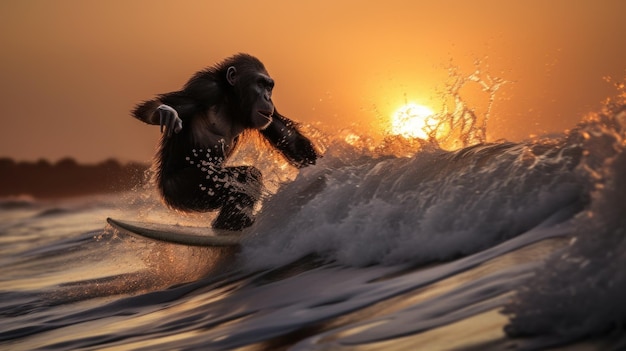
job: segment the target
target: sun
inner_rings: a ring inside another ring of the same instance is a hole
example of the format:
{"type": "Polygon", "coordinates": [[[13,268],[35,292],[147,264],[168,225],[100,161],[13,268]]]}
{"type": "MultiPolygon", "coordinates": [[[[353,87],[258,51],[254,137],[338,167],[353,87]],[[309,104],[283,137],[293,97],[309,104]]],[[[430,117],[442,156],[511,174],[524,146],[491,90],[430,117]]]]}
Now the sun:
{"type": "Polygon", "coordinates": [[[391,126],[391,134],[398,135],[408,138],[413,138],[428,139],[428,132],[436,125],[436,121],[431,117],[434,115],[434,111],[425,106],[414,103],[407,103],[401,107],[392,115],[391,126]]]}

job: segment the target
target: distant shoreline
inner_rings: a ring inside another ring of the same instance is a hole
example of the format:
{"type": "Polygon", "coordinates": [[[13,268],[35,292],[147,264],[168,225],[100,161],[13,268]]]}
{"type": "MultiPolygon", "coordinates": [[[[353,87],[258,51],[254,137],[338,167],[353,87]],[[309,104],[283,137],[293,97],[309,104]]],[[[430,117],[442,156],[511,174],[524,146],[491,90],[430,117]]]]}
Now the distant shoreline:
{"type": "Polygon", "coordinates": [[[0,197],[29,195],[38,198],[70,197],[90,194],[109,193],[130,190],[138,186],[145,184],[148,178],[146,174],[150,166],[146,164],[132,162],[123,164],[116,160],[111,159],[92,165],[79,164],[74,159],[65,158],[54,163],[44,160],[29,162],[16,161],[10,158],[0,158],[0,197]]]}

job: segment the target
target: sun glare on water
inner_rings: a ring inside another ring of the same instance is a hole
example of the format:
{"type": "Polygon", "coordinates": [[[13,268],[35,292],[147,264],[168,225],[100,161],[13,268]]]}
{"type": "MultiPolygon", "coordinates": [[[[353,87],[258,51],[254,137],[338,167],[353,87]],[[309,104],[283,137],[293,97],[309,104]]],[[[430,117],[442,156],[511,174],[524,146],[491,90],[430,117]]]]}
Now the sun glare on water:
{"type": "Polygon", "coordinates": [[[391,126],[391,134],[398,135],[408,138],[413,138],[428,139],[428,132],[436,125],[436,121],[433,119],[434,111],[425,106],[413,103],[408,103],[401,107],[392,115],[391,126]]]}

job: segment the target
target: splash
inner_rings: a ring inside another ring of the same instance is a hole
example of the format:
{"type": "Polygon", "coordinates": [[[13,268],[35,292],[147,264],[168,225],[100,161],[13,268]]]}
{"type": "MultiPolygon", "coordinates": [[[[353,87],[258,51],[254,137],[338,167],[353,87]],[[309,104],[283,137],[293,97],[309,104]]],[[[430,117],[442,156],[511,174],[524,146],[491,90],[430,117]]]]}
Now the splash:
{"type": "MultiPolygon", "coordinates": [[[[391,133],[385,136],[381,143],[373,148],[369,142],[368,151],[377,156],[384,156],[389,155],[405,157],[410,157],[420,150],[429,149],[455,150],[488,141],[488,122],[492,116],[494,103],[498,93],[502,86],[511,82],[505,79],[491,75],[483,62],[478,59],[475,63],[475,70],[469,74],[462,72],[458,66],[451,66],[447,68],[448,78],[443,89],[438,94],[442,104],[438,112],[427,114],[417,127],[419,131],[405,131],[401,133],[391,133]],[[477,87],[483,95],[480,99],[485,101],[484,108],[480,109],[468,102],[467,91],[477,87]]],[[[361,146],[368,138],[351,131],[349,134],[351,139],[345,141],[355,146],[361,146]]]]}
{"type": "Polygon", "coordinates": [[[482,62],[477,60],[475,71],[468,75],[462,73],[458,67],[452,66],[448,68],[449,80],[444,91],[442,100],[446,102],[440,115],[429,134],[428,140],[446,149],[456,149],[480,143],[487,142],[487,128],[488,122],[491,117],[493,105],[498,91],[503,85],[511,82],[501,78],[493,76],[481,68],[482,62]],[[469,84],[477,84],[487,97],[487,105],[485,110],[482,114],[469,104],[461,92],[469,84]]]}

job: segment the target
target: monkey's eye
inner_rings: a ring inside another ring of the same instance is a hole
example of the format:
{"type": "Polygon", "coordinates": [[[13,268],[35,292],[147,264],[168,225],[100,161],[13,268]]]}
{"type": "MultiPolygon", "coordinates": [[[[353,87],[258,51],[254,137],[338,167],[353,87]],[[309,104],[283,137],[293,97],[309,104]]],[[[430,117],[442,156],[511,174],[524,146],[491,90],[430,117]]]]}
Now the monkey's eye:
{"type": "Polygon", "coordinates": [[[274,86],[274,82],[273,80],[263,79],[259,79],[258,82],[257,81],[259,87],[265,90],[272,91],[272,90],[274,86]]]}

